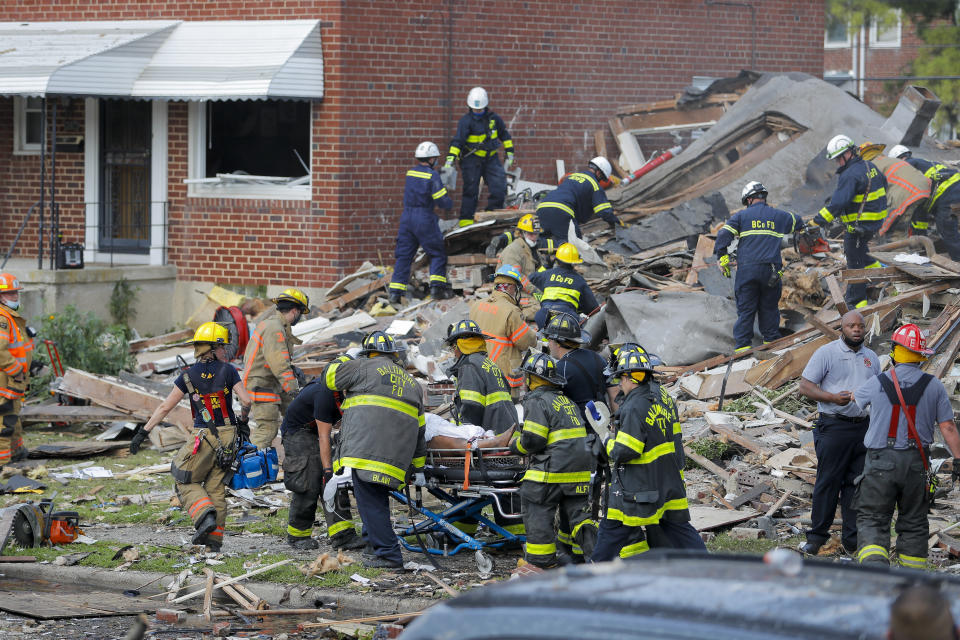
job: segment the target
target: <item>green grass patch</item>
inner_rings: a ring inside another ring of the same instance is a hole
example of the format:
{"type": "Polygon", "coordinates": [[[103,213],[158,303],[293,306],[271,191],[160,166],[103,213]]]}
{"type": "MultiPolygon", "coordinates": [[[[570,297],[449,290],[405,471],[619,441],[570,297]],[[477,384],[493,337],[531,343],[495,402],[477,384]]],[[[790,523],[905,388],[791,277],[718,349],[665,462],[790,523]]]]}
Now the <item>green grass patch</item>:
{"type": "Polygon", "coordinates": [[[802,535],[793,536],[784,540],[773,540],[767,539],[747,540],[735,539],[727,533],[721,533],[706,543],[709,551],[717,553],[732,553],[761,555],[772,549],[779,547],[794,549],[805,539],[802,535]]]}

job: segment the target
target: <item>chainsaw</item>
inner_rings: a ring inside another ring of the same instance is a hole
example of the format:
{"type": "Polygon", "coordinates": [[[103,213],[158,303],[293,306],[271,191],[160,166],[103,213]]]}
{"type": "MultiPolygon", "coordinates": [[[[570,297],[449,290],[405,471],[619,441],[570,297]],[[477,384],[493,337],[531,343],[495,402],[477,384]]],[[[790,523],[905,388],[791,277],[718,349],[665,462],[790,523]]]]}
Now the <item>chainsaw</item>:
{"type": "Polygon", "coordinates": [[[830,251],[830,247],[826,240],[821,235],[819,228],[802,228],[795,232],[793,238],[794,249],[801,255],[811,255],[819,253],[825,253],[830,251]]]}
{"type": "Polygon", "coordinates": [[[44,499],[38,504],[33,502],[10,506],[0,511],[0,550],[4,546],[11,533],[17,545],[23,547],[39,547],[48,542],[52,545],[72,543],[82,532],[79,526],[79,514],[74,511],[54,512],[52,499],[44,499]]]}

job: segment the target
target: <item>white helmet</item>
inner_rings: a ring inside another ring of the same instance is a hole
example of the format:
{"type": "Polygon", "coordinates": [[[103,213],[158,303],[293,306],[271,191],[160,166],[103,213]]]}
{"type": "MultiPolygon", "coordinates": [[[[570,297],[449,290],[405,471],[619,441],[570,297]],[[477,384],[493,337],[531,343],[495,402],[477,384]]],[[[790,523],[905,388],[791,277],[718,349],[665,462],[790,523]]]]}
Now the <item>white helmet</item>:
{"type": "Polygon", "coordinates": [[[430,141],[422,141],[417,147],[415,153],[415,158],[420,159],[425,159],[440,157],[440,152],[436,144],[430,141]]]}
{"type": "Polygon", "coordinates": [[[835,159],[846,151],[854,148],[854,143],[848,136],[840,134],[833,137],[827,145],[827,149],[826,157],[829,159],[835,159]]]}
{"type": "Polygon", "coordinates": [[[468,94],[467,101],[468,107],[472,109],[484,109],[489,103],[488,95],[485,89],[481,87],[473,87],[468,94]]]}
{"type": "Polygon", "coordinates": [[[887,156],[891,158],[902,158],[905,154],[909,157],[912,153],[909,148],[901,144],[897,144],[887,151],[887,156]]]}
{"type": "Polygon", "coordinates": [[[746,206],[748,199],[758,197],[766,198],[768,192],[762,183],[755,181],[751,181],[744,186],[741,193],[741,203],[746,206]]]}
{"type": "Polygon", "coordinates": [[[589,166],[594,168],[602,173],[602,178],[605,180],[610,178],[612,174],[612,167],[609,161],[605,157],[597,156],[590,161],[588,165],[589,166]]]}

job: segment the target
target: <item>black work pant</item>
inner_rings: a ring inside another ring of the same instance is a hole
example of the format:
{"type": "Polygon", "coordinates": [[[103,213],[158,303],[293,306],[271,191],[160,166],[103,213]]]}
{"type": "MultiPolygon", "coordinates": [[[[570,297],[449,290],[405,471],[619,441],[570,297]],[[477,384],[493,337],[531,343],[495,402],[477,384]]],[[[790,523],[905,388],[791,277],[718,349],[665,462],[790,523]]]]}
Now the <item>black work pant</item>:
{"type": "Polygon", "coordinates": [[[960,231],[958,231],[957,213],[952,208],[956,206],[960,209],[960,184],[954,184],[945,191],[935,202],[932,212],[939,233],[945,245],[952,260],[960,261],[960,231]]]}
{"type": "Polygon", "coordinates": [[[473,154],[461,159],[462,185],[462,193],[461,206],[459,220],[472,220],[476,211],[480,190],[480,181],[482,177],[490,191],[486,210],[503,209],[506,193],[506,175],[498,154],[495,150],[491,155],[481,158],[473,154]]]}
{"type": "MultiPolygon", "coordinates": [[[[861,226],[858,234],[852,234],[848,231],[844,235],[844,251],[848,269],[864,269],[878,261],[868,254],[868,243],[875,233],[875,229],[867,229],[861,226]]],[[[858,306],[865,306],[867,299],[867,285],[863,282],[848,284],[845,293],[845,300],[848,306],[852,309],[858,306]]]]}
{"type": "Polygon", "coordinates": [[[618,556],[625,559],[633,557],[648,551],[649,547],[643,527],[625,525],[621,522],[607,518],[600,522],[597,541],[590,558],[590,562],[602,562],[612,560],[618,556]]]}
{"type": "Polygon", "coordinates": [[[706,552],[707,548],[702,538],[690,521],[676,521],[663,518],[658,525],[652,525],[645,527],[650,548],[666,548],[700,550],[706,552]]]}
{"type": "Polygon", "coordinates": [[[366,482],[358,477],[357,470],[352,470],[352,478],[357,508],[363,524],[364,533],[376,556],[383,558],[389,561],[399,563],[403,562],[400,544],[392,526],[390,507],[390,487],[379,483],[366,482]]]}
{"type": "Polygon", "coordinates": [[[542,229],[541,233],[544,237],[554,239],[556,246],[568,242],[570,223],[573,221],[576,237],[582,237],[580,226],[574,216],[560,208],[554,207],[546,206],[538,209],[536,213],[538,217],[542,229]]]}
{"type": "Polygon", "coordinates": [[[562,485],[556,485],[524,481],[520,491],[522,501],[523,519],[526,538],[525,555],[528,562],[543,567],[551,566],[556,563],[557,536],[554,524],[559,512],[560,529],[579,546],[586,557],[590,557],[596,541],[596,525],[590,518],[590,510],[588,494],[568,494],[562,485]]]}
{"type": "MultiPolygon", "coordinates": [[[[319,500],[323,487],[323,467],[318,444],[318,434],[312,427],[286,431],[282,435],[282,442],[284,449],[284,485],[291,493],[291,500],[288,514],[288,535],[295,538],[311,537],[319,500]]],[[[355,533],[348,501],[346,507],[337,504],[334,510],[329,512],[323,504],[328,536],[333,545],[353,537],[355,533]]]]}
{"type": "Polygon", "coordinates": [[[854,481],[863,471],[866,450],[862,441],[869,425],[867,420],[857,423],[829,414],[822,414],[818,418],[814,432],[814,443],[818,461],[811,514],[812,526],[806,533],[807,541],[822,546],[829,538],[838,502],[840,503],[843,523],[841,542],[849,549],[857,548],[857,514],[854,504],[854,481]]]}
{"type": "Polygon", "coordinates": [[[757,318],[760,332],[765,342],[771,342],[780,338],[780,316],[778,306],[782,291],[782,281],[778,277],[772,287],[770,281],[774,266],[769,263],[761,264],[743,264],[738,266],[735,282],[735,295],[738,317],[734,327],[735,348],[751,347],[753,334],[754,318],[757,318]]]}

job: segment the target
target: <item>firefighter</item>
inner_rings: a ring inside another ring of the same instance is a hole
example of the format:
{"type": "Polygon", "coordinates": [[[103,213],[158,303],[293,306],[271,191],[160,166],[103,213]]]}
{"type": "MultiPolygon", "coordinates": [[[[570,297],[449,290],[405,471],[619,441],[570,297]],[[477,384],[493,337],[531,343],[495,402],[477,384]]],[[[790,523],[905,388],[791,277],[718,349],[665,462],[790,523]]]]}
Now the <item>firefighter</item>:
{"type": "Polygon", "coordinates": [[[944,164],[913,157],[911,151],[902,145],[895,145],[887,155],[904,160],[931,181],[931,192],[924,215],[924,220],[932,217],[953,261],[960,260],[960,233],[956,217],[960,211],[960,172],[954,169],[947,168],[944,164]]]}
{"type": "Polygon", "coordinates": [[[280,425],[281,417],[300,389],[301,383],[297,375],[297,369],[291,364],[291,353],[294,346],[302,342],[292,335],[292,328],[309,309],[309,298],[301,291],[294,288],[287,288],[273,300],[277,309],[259,322],[249,340],[244,356],[243,382],[253,401],[252,416],[257,425],[250,441],[261,450],[271,447],[280,425]]]}
{"type": "Polygon", "coordinates": [[[756,317],[764,343],[780,339],[780,325],[779,302],[782,291],[782,271],[781,242],[784,236],[792,233],[802,221],[792,214],[766,205],[767,191],[760,182],[750,181],[742,188],[741,201],[746,208],[736,212],[718,232],[714,250],[722,274],[727,278],[731,276],[730,257],[726,249],[735,238],[739,238],[737,253],[737,273],[735,283],[735,294],[738,316],[734,329],[735,351],[751,349],[754,321],[756,317]]]}
{"type": "Polygon", "coordinates": [[[583,262],[576,247],[569,243],[563,243],[558,249],[556,255],[557,264],[554,268],[533,274],[529,279],[534,285],[542,290],[541,307],[535,318],[538,328],[543,329],[553,313],[560,312],[568,313],[576,317],[581,313],[590,315],[598,308],[599,304],[585,279],[575,270],[574,266],[583,262]]]}
{"type": "Polygon", "coordinates": [[[572,173],[563,178],[558,188],[546,195],[538,204],[536,210],[544,234],[563,244],[569,237],[569,227],[572,222],[577,237],[582,237],[580,227],[598,214],[612,228],[623,225],[616,216],[600,183],[609,179],[612,173],[612,167],[606,158],[599,156],[592,159],[584,171],[572,173]]]}
{"type": "Polygon", "coordinates": [[[489,100],[486,90],[481,87],[473,87],[468,94],[467,103],[469,110],[459,121],[456,134],[450,144],[445,163],[445,169],[452,168],[454,161],[459,159],[463,178],[462,195],[459,222],[460,228],[472,224],[479,197],[481,177],[490,191],[486,210],[503,209],[507,189],[506,172],[514,161],[514,146],[510,133],[501,117],[488,108],[489,100]],[[501,142],[506,154],[505,162],[501,164],[498,153],[501,142]]]}
{"type": "Polygon", "coordinates": [[[623,400],[615,414],[613,422],[614,430],[604,444],[612,469],[608,506],[605,519],[600,523],[599,535],[593,556],[595,562],[610,560],[617,556],[628,558],[645,552],[650,548],[642,527],[661,524],[671,546],[694,548],[697,542],[692,539],[696,534],[689,522],[690,518],[682,473],[674,437],[675,410],[665,403],[669,395],[651,379],[655,370],[645,353],[621,349],[615,373],[619,376],[623,400]]]}
{"type": "Polygon", "coordinates": [[[449,327],[446,343],[453,348],[456,361],[447,371],[448,375],[456,378],[456,387],[454,395],[454,414],[456,423],[477,425],[500,435],[518,424],[518,416],[510,394],[509,388],[500,369],[487,355],[484,334],[475,321],[466,318],[449,327]]]}
{"type": "Polygon", "coordinates": [[[585,408],[588,401],[607,402],[604,370],[607,362],[597,353],[581,346],[591,341],[589,333],[582,329],[576,316],[561,312],[555,314],[540,333],[542,338],[547,340],[550,355],[557,360],[558,372],[567,380],[560,391],[578,406],[581,416],[585,418],[585,408]]]}
{"type": "Polygon", "coordinates": [[[912,166],[906,160],[880,155],[886,145],[864,141],[859,148],[860,154],[863,159],[874,163],[877,168],[884,173],[887,184],[887,216],[876,235],[884,235],[901,216],[906,220],[910,220],[909,235],[927,235],[929,227],[927,219],[926,205],[931,192],[931,182],[923,173],[912,166]]]}
{"type": "Polygon", "coordinates": [[[558,244],[553,238],[548,238],[542,234],[539,219],[533,214],[526,214],[518,220],[517,227],[512,231],[506,231],[498,235],[491,241],[486,250],[487,258],[500,257],[499,265],[505,262],[517,265],[522,273],[530,273],[552,267],[552,256],[555,252],[558,244]],[[516,243],[516,247],[511,252],[504,254],[508,247],[516,243]],[[529,260],[523,256],[530,254],[529,260]],[[523,243],[517,242],[524,239],[523,243]]]}
{"type": "Polygon", "coordinates": [[[540,307],[539,299],[542,295],[541,291],[530,282],[528,275],[545,269],[538,248],[540,242],[539,231],[539,222],[533,214],[527,214],[520,219],[517,227],[518,235],[516,239],[508,245],[499,256],[498,267],[505,265],[512,265],[522,276],[522,292],[520,303],[524,317],[528,321],[533,320],[540,307]]]}
{"type": "Polygon", "coordinates": [[[426,452],[422,390],[417,381],[405,371],[400,358],[400,349],[392,337],[381,331],[375,331],[364,338],[357,359],[346,362],[335,362],[326,370],[325,383],[330,390],[342,392],[344,397],[339,446],[333,462],[333,471],[338,474],[349,468],[357,507],[372,554],[363,554],[364,566],[378,568],[401,568],[403,564],[401,549],[391,524],[389,500],[390,492],[406,484],[412,468],[416,486],[425,486],[424,468],[426,452]]]}
{"type": "MultiPolygon", "coordinates": [[[[285,456],[283,461],[284,485],[292,493],[288,516],[287,543],[297,549],[317,549],[318,543],[311,535],[319,498],[326,484],[333,476],[332,458],[333,426],[341,420],[341,394],[330,390],[325,383],[325,377],[323,373],[306,385],[291,403],[284,417],[280,430],[285,456]]],[[[323,506],[330,546],[342,549],[355,549],[364,546],[362,538],[355,533],[348,503],[345,507],[338,503],[332,511],[323,506]]],[[[353,358],[344,354],[333,362],[347,362],[353,358]]]]}
{"type": "Polygon", "coordinates": [[[237,430],[245,438],[250,433],[246,422],[252,401],[236,369],[226,361],[226,348],[230,339],[226,328],[214,322],[207,322],[198,327],[193,337],[195,364],[178,376],[168,397],[159,405],[143,428],[136,431],[131,441],[130,452],[136,454],[147,435],[184,397],[188,396],[194,418],[193,439],[184,444],[172,461],[171,470],[180,504],[194,523],[195,533],[191,543],[205,546],[214,552],[221,549],[227,510],[225,487],[228,473],[237,453],[237,430]],[[239,399],[242,409],[240,417],[235,416],[233,409],[233,394],[239,399]]]}
{"type": "Polygon", "coordinates": [[[895,526],[897,534],[896,549],[901,567],[925,569],[928,550],[929,523],[927,515],[933,489],[928,483],[936,478],[929,469],[929,447],[934,440],[934,426],[939,426],[943,438],[953,456],[953,482],[960,478],[960,441],[949,396],[939,379],[922,371],[920,365],[932,354],[919,327],[906,323],[892,334],[894,367],[862,384],[853,394],[853,399],[862,410],[870,406],[870,421],[864,441],[867,451],[862,474],[856,493],[858,542],[857,559],[859,563],[890,564],[890,532],[894,509],[899,511],[895,526]]]}
{"type": "Polygon", "coordinates": [[[524,319],[519,304],[521,296],[522,276],[513,266],[503,265],[494,274],[494,290],[488,298],[474,301],[470,307],[469,318],[477,324],[486,337],[488,356],[502,371],[510,389],[512,397],[517,398],[523,382],[523,377],[512,373],[521,365],[523,353],[536,344],[536,336],[524,319]]]}
{"type": "Polygon", "coordinates": [[[412,264],[418,247],[422,246],[430,261],[430,295],[437,299],[448,299],[453,296],[446,277],[447,257],[438,219],[434,212],[435,206],[448,211],[454,205],[434,166],[440,154],[437,145],[429,141],[424,141],[417,146],[415,153],[416,165],[406,172],[402,212],[399,224],[395,255],[396,259],[393,276],[389,285],[389,299],[392,304],[399,304],[407,289],[412,264]]]}
{"type": "Polygon", "coordinates": [[[34,347],[33,338],[24,318],[19,314],[21,284],[15,276],[9,273],[0,273],[0,465],[25,459],[29,450],[23,445],[20,412],[25,391],[28,387],[34,347]]]}
{"type": "Polygon", "coordinates": [[[606,379],[607,391],[607,403],[612,411],[616,409],[619,404],[617,398],[622,399],[622,394],[620,390],[620,376],[615,374],[620,352],[636,350],[644,354],[650,361],[652,367],[662,366],[664,364],[662,360],[658,355],[647,352],[639,343],[626,342],[624,343],[611,343],[609,346],[609,358],[607,366],[604,370],[604,375],[606,379]]]}
{"type": "MultiPolygon", "coordinates": [[[[858,149],[850,138],[844,135],[837,135],[828,142],[826,157],[837,162],[838,185],[830,200],[807,225],[814,227],[826,226],[837,218],[845,225],[844,248],[848,269],[879,268],[883,265],[868,253],[868,243],[881,226],[887,214],[886,180],[882,172],[872,163],[861,158],[858,149]]],[[[850,308],[860,308],[868,305],[866,283],[853,283],[846,286],[845,299],[850,308]]]]}
{"type": "Polygon", "coordinates": [[[511,450],[520,455],[529,456],[529,466],[523,477],[519,491],[526,534],[525,559],[541,569],[557,566],[557,538],[554,527],[555,518],[559,520],[559,527],[580,547],[587,558],[592,554],[596,540],[596,522],[590,518],[589,489],[594,461],[585,444],[587,432],[576,405],[559,391],[565,380],[558,373],[555,360],[547,354],[531,353],[524,360],[520,370],[526,373],[528,393],[523,397],[524,425],[511,442],[511,450]]]}

